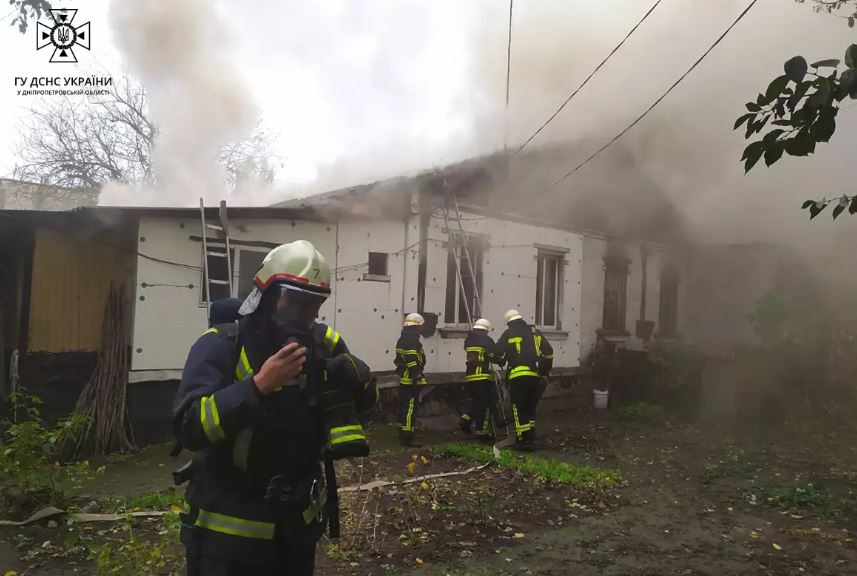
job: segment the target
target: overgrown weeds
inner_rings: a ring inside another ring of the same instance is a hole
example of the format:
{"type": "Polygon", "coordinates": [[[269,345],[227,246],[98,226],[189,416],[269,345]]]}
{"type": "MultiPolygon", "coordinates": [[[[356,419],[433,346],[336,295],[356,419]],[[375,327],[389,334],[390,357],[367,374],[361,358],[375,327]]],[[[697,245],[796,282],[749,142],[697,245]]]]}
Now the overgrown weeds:
{"type": "Polygon", "coordinates": [[[762,504],[782,509],[791,512],[797,512],[807,510],[814,510],[823,514],[828,514],[835,511],[835,501],[826,489],[810,483],[792,486],[772,485],[760,486],[752,488],[746,492],[745,496],[748,502],[755,505],[762,504]]]}
{"type": "Polygon", "coordinates": [[[183,506],[184,502],[184,497],[181,491],[174,490],[168,490],[166,491],[122,497],[110,497],[102,500],[102,504],[107,511],[117,513],[130,512],[142,510],[149,510],[158,511],[171,510],[175,512],[183,506]]]}
{"type": "Polygon", "coordinates": [[[10,396],[12,419],[6,419],[0,424],[3,430],[0,454],[0,492],[7,507],[24,512],[47,505],[61,505],[69,488],[80,488],[104,469],[92,470],[89,461],[60,463],[60,452],[64,443],[80,434],[87,422],[86,417],[76,414],[50,425],[43,420],[40,409],[41,399],[20,388],[10,396]]]}
{"type": "Polygon", "coordinates": [[[729,477],[734,477],[745,478],[750,476],[753,470],[753,466],[749,463],[740,459],[739,455],[731,455],[726,458],[717,462],[704,464],[703,482],[707,484],[712,482],[717,479],[729,477]]]}
{"type": "Polygon", "coordinates": [[[615,412],[616,417],[620,420],[630,422],[641,422],[653,424],[662,424],[666,422],[666,414],[662,406],[655,404],[644,402],[631,404],[620,406],[615,412]]]}
{"type": "Polygon", "coordinates": [[[157,539],[147,539],[138,534],[130,521],[126,521],[127,537],[120,540],[110,541],[103,545],[94,556],[96,576],[123,576],[130,574],[141,576],[178,576],[184,573],[183,549],[179,544],[177,529],[166,519],[157,539]]]}

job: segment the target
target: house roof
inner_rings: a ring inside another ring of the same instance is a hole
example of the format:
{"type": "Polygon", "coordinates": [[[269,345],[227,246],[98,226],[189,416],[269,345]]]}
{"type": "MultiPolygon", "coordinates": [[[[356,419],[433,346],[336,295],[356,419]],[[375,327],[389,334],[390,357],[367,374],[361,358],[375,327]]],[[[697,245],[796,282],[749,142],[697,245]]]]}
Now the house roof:
{"type": "Polygon", "coordinates": [[[412,201],[416,193],[443,196],[444,191],[454,191],[461,206],[501,219],[525,218],[530,221],[577,231],[588,231],[615,238],[629,238],[667,243],[686,237],[678,211],[663,191],[647,173],[631,151],[617,144],[607,162],[594,162],[572,177],[555,184],[559,176],[588,155],[590,148],[597,148],[597,142],[582,141],[528,151],[516,156],[502,152],[428,170],[411,177],[399,177],[341,189],[274,205],[279,207],[314,208],[341,212],[410,214],[412,201]]]}

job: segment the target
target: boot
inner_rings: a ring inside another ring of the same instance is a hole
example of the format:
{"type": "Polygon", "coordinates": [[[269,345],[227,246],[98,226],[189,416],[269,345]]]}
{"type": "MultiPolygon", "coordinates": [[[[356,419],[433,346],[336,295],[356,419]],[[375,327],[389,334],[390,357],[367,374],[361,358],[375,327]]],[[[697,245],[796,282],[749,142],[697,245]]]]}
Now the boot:
{"type": "Polygon", "coordinates": [[[459,421],[459,427],[462,432],[467,435],[472,435],[472,421],[469,419],[465,419],[463,416],[459,421]]]}
{"type": "Polygon", "coordinates": [[[422,446],[415,441],[414,432],[410,431],[399,430],[399,439],[401,446],[408,448],[418,448],[422,446]]]}

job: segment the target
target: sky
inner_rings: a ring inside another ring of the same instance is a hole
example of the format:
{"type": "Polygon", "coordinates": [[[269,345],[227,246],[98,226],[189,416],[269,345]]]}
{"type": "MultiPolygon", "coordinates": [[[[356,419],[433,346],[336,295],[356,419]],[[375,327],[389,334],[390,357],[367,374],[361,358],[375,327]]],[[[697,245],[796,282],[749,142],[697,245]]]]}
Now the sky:
{"type": "MultiPolygon", "coordinates": [[[[11,175],[20,123],[36,98],[16,95],[13,78],[106,68],[116,77],[129,73],[160,92],[159,115],[177,137],[163,147],[164,170],[205,164],[205,158],[184,158],[202,144],[237,135],[258,119],[275,136],[274,149],[282,164],[274,189],[261,190],[246,203],[258,203],[408,173],[490,152],[522,141],[558,106],[652,5],[650,0],[516,0],[513,18],[509,110],[504,110],[508,3],[498,0],[317,0],[188,1],[198,12],[158,12],[165,0],[113,0],[82,0],[63,6],[78,8],[77,22],[92,22],[92,51],[78,51],[79,65],[48,64],[49,50],[35,51],[34,28],[23,36],[0,14],[0,176],[11,175]],[[171,31],[152,28],[162,16],[182,31],[182,59],[167,59],[159,42],[171,31]],[[211,113],[227,100],[233,106],[222,115],[211,113]],[[205,99],[213,90],[226,90],[229,97],[205,99]]],[[[804,199],[855,193],[851,175],[857,135],[857,109],[848,101],[839,117],[837,135],[810,158],[786,158],[770,170],[760,166],[745,177],[739,160],[745,141],[731,126],[745,104],[781,72],[783,61],[798,53],[811,60],[840,56],[856,35],[843,21],[789,0],[760,0],[717,49],[622,141],[678,206],[700,238],[738,241],[792,238],[825,239],[849,226],[847,218],[812,226],[798,207],[804,199]]],[[[601,144],[622,129],[684,72],[747,5],[748,0],[663,0],[647,21],[532,145],[581,140],[601,144]]],[[[175,174],[175,185],[157,200],[192,205],[199,194],[185,182],[197,178],[205,186],[199,169],[175,174]]],[[[574,193],[572,177],[555,194],[574,193]]],[[[119,202],[137,194],[118,189],[119,202]]],[[[594,162],[611,162],[609,149],[594,162]]],[[[557,176],[569,168],[557,165],[557,176]]]]}

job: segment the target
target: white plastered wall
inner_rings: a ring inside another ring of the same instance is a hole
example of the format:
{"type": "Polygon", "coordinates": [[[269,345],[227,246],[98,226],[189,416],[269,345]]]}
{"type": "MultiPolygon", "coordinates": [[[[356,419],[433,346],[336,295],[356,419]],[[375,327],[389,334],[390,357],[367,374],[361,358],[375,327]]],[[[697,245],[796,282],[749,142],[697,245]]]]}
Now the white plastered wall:
{"type": "MultiPolygon", "coordinates": [[[[504,330],[503,315],[510,308],[517,308],[528,322],[534,322],[536,297],[537,254],[540,249],[552,248],[565,255],[561,314],[562,331],[543,330],[555,348],[555,367],[578,367],[580,331],[581,268],[583,237],[573,232],[483,217],[462,212],[462,226],[465,232],[484,235],[487,242],[487,249],[484,255],[482,293],[483,316],[490,320],[495,328],[491,335],[496,339],[504,330]]],[[[447,236],[442,216],[430,219],[425,311],[439,313],[438,327],[450,325],[444,317],[447,279],[447,236]]],[[[464,370],[463,343],[462,338],[443,338],[439,330],[435,335],[424,340],[429,372],[459,372],[464,370]]],[[[415,289],[417,272],[415,259],[412,283],[415,289]]],[[[458,221],[452,220],[449,225],[454,231],[458,231],[458,221]]],[[[411,228],[416,232],[413,222],[411,228]]]]}
{"type": "MultiPolygon", "coordinates": [[[[189,238],[201,236],[199,220],[190,218],[184,220],[177,218],[140,218],[137,242],[139,254],[137,260],[137,274],[132,361],[132,371],[147,370],[177,370],[183,368],[190,346],[207,329],[207,315],[202,301],[202,244],[189,238]]],[[[336,225],[302,221],[249,219],[230,222],[230,239],[241,241],[258,241],[278,244],[300,239],[311,241],[330,261],[331,267],[335,267],[335,247],[336,225]]],[[[333,318],[333,298],[322,307],[321,316],[329,320],[333,318]]],[[[333,291],[338,288],[333,280],[333,291]]]]}

